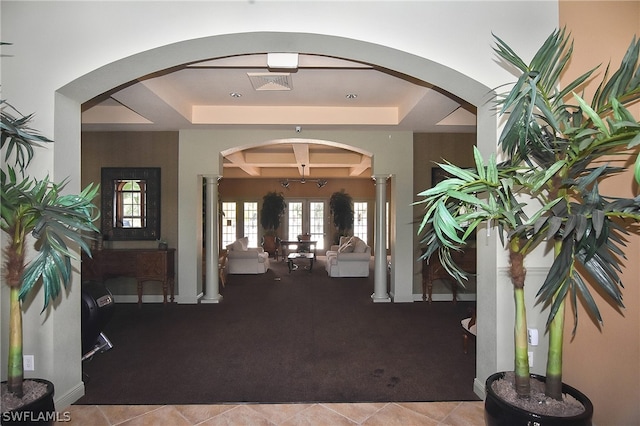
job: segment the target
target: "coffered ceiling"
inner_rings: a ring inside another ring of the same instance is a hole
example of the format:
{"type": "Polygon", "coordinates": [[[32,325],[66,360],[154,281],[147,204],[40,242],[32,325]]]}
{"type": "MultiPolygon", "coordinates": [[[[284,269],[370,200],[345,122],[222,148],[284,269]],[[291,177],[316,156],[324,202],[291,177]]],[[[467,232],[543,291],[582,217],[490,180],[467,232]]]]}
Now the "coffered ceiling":
{"type": "Polygon", "coordinates": [[[303,169],[306,177],[349,177],[370,176],[371,159],[359,153],[335,146],[316,144],[304,139],[304,131],[321,129],[360,130],[400,130],[416,132],[475,132],[476,118],[474,108],[426,82],[416,81],[406,76],[365,64],[317,55],[290,55],[257,54],[230,57],[180,66],[144,77],[111,91],[83,105],[82,122],[83,131],[169,131],[191,128],[256,129],[291,129],[299,137],[270,145],[237,151],[225,156],[224,177],[251,177],[288,178],[302,177],[303,169]],[[273,65],[273,60],[286,61],[273,65]],[[294,59],[295,64],[285,63],[294,59]]]}

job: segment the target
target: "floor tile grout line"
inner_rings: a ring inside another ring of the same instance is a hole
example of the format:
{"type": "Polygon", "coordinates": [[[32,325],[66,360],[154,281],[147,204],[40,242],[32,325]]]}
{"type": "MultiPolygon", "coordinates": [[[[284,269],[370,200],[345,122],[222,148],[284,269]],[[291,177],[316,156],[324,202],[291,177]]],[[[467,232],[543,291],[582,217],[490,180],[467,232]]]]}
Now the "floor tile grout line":
{"type": "MultiPolygon", "coordinates": [[[[146,416],[159,410],[168,407],[178,412],[183,419],[190,425],[195,426],[204,424],[213,419],[226,415],[244,405],[248,405],[252,410],[272,426],[279,426],[291,421],[291,419],[313,407],[321,407],[330,411],[338,415],[354,425],[362,425],[373,418],[386,408],[392,405],[401,410],[412,413],[433,421],[442,426],[450,425],[449,420],[456,418],[452,416],[467,404],[474,405],[474,401],[457,401],[451,410],[450,408],[441,420],[436,419],[432,417],[427,413],[418,411],[409,407],[404,406],[399,402],[387,402],[378,407],[370,414],[366,414],[364,419],[360,421],[352,418],[348,415],[341,412],[322,403],[312,403],[305,408],[297,412],[282,419],[275,419],[268,414],[253,408],[273,404],[237,404],[229,405],[229,409],[197,422],[193,422],[186,417],[175,405],[151,405],[149,410],[117,422],[107,416],[103,406],[98,405],[86,406],[86,408],[92,407],[97,408],[100,416],[105,420],[108,425],[113,426],[122,425],[130,421],[146,416]]],[[[478,423],[474,422],[470,424],[483,424],[484,416],[479,416],[478,423]]],[[[356,403],[346,403],[346,405],[354,406],[359,405],[356,403]]],[[[125,409],[131,406],[123,405],[117,406],[125,409]]],[[[205,404],[209,406],[214,406],[219,404],[205,404]]],[[[464,417],[464,408],[461,413],[464,417]]]]}
{"type": "MultiPolygon", "coordinates": [[[[389,404],[390,403],[384,403],[384,405],[378,409],[373,413],[365,418],[363,421],[359,421],[355,419],[353,419],[340,412],[339,412],[323,403],[321,403],[317,404],[345,418],[358,425],[362,424],[368,420],[389,404]]],[[[343,403],[345,404],[352,405],[357,405],[355,404],[343,403]]]]}

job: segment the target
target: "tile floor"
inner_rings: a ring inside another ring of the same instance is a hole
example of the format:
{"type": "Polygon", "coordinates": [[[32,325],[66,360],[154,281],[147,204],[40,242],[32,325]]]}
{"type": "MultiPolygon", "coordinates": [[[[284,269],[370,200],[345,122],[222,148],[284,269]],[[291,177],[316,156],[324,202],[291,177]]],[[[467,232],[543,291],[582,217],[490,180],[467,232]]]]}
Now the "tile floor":
{"type": "Polygon", "coordinates": [[[166,406],[144,405],[72,405],[65,410],[69,415],[70,421],[57,423],[57,425],[81,425],[102,426],[125,425],[129,426],[164,425],[181,426],[200,425],[204,426],[221,425],[253,425],[283,426],[288,425],[331,426],[354,425],[412,426],[417,425],[484,426],[483,401],[471,402],[359,403],[285,404],[201,405],[178,405],[166,406]]]}

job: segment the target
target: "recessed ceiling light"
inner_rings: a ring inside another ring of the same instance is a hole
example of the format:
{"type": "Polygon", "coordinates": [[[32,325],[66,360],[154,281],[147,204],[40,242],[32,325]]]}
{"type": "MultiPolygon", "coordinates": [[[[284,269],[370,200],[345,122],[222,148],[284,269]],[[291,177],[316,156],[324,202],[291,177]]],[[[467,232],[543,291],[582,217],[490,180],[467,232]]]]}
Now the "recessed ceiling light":
{"type": "Polygon", "coordinates": [[[350,93],[352,94],[347,94],[346,97],[348,99],[356,99],[358,95],[356,94],[350,93]]]}
{"type": "Polygon", "coordinates": [[[242,97],[242,94],[237,92],[231,92],[229,95],[234,98],[238,98],[242,97]]]}

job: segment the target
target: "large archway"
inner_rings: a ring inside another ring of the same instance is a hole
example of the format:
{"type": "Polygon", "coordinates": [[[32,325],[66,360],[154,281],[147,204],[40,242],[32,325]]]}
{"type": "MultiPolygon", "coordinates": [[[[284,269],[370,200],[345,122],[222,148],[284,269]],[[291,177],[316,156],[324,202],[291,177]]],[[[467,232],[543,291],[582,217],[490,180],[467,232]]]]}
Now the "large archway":
{"type": "MultiPolygon", "coordinates": [[[[449,68],[424,58],[379,45],[341,37],[303,33],[254,33],[220,35],[183,41],[136,54],[108,64],[73,81],[57,91],[55,107],[55,137],[58,141],[54,153],[55,162],[54,175],[70,175],[72,185],[79,187],[80,166],[63,154],[68,151],[78,151],[80,144],[80,105],[106,91],[142,76],[180,64],[233,55],[248,54],[263,51],[293,51],[344,58],[377,65],[435,85],[477,107],[477,145],[485,154],[495,151],[496,131],[496,119],[486,101],[491,90],[478,82],[449,68]]],[[[479,329],[477,371],[475,386],[477,393],[483,392],[483,380],[497,368],[497,340],[495,331],[496,313],[496,237],[480,233],[477,244],[486,246],[487,250],[479,250],[478,289],[478,321],[479,329]]],[[[399,198],[396,220],[411,221],[410,200],[399,198]]],[[[399,250],[399,256],[407,262],[411,263],[412,249],[399,250]]],[[[184,250],[179,245],[178,260],[193,255],[189,249],[184,250]]],[[[80,326],[68,330],[80,337],[80,326]]],[[[412,240],[410,232],[396,237],[412,240]]],[[[186,227],[184,235],[189,239],[189,229],[186,227]]],[[[183,229],[180,225],[181,241],[183,229]]],[[[189,279],[181,274],[180,278],[189,279]]]]}

